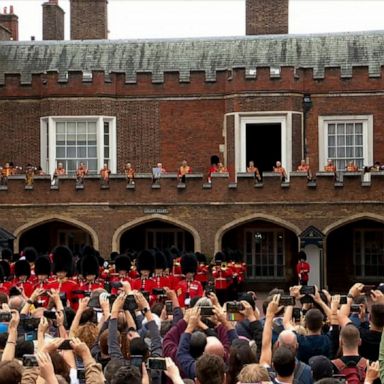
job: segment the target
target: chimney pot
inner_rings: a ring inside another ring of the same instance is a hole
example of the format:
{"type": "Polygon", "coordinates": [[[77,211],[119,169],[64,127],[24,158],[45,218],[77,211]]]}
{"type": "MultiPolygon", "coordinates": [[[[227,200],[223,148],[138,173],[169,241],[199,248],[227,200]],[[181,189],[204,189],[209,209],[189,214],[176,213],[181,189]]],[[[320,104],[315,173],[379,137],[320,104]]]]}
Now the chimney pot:
{"type": "Polygon", "coordinates": [[[14,8],[12,4],[10,7],[10,14],[14,14],[14,8]]]}
{"type": "Polygon", "coordinates": [[[4,7],[3,10],[3,14],[7,14],[7,7],[4,7]]]}

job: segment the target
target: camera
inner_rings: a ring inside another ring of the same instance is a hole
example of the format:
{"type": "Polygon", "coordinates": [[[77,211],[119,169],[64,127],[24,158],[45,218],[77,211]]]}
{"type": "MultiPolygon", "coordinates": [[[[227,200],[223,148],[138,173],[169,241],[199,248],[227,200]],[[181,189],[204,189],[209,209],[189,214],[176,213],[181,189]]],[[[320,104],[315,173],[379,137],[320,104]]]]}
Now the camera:
{"type": "Polygon", "coordinates": [[[167,369],[166,362],[165,358],[158,357],[156,358],[148,358],[148,367],[149,369],[158,370],[165,370],[167,369]]]}
{"type": "Polygon", "coordinates": [[[166,293],[165,289],[163,288],[153,288],[152,290],[152,294],[157,296],[160,295],[165,295],[166,293]]]}
{"type": "Polygon", "coordinates": [[[293,318],[295,322],[299,322],[301,320],[302,312],[300,308],[296,307],[294,309],[293,307],[292,318],[293,318]]]}
{"type": "Polygon", "coordinates": [[[56,320],[56,312],[52,311],[45,310],[43,314],[44,317],[48,319],[55,320],[56,320]]]}
{"type": "Polygon", "coordinates": [[[134,295],[128,295],[125,300],[123,307],[123,310],[127,311],[126,310],[131,312],[132,311],[136,310],[138,307],[138,306],[135,299],[134,295]]]}
{"type": "Polygon", "coordinates": [[[211,306],[201,306],[200,309],[200,315],[203,317],[208,317],[214,315],[213,307],[211,306]]]}
{"type": "Polygon", "coordinates": [[[340,295],[340,305],[348,304],[347,303],[347,295],[340,295]]]}
{"type": "Polygon", "coordinates": [[[216,293],[214,284],[208,284],[205,289],[205,293],[207,297],[210,293],[216,293]]]}
{"type": "Polygon", "coordinates": [[[5,323],[10,322],[12,318],[12,316],[11,312],[1,312],[0,315],[0,322],[5,323]]]}
{"type": "Polygon", "coordinates": [[[118,289],[123,287],[123,284],[120,282],[110,282],[111,289],[112,288],[118,289]]]}
{"type": "Polygon", "coordinates": [[[360,311],[360,305],[358,304],[351,304],[351,308],[350,309],[351,313],[359,313],[360,311]]]}
{"type": "Polygon", "coordinates": [[[307,286],[303,285],[300,289],[300,294],[307,295],[314,295],[315,293],[315,286],[307,286]]]}
{"type": "Polygon", "coordinates": [[[173,304],[171,300],[169,300],[165,302],[166,312],[167,315],[172,315],[173,313],[173,304]]]}
{"type": "Polygon", "coordinates": [[[80,382],[81,381],[85,382],[86,378],[85,372],[85,368],[78,368],[77,371],[77,378],[80,382]]]}
{"type": "Polygon", "coordinates": [[[281,296],[279,301],[279,305],[282,306],[294,306],[295,304],[295,298],[291,296],[281,296]]]}
{"type": "Polygon", "coordinates": [[[71,345],[70,344],[70,339],[67,339],[63,341],[58,348],[60,350],[71,350],[73,349],[71,345]]]}
{"type": "Polygon", "coordinates": [[[227,302],[227,304],[226,308],[228,313],[238,313],[243,310],[244,310],[244,307],[242,303],[240,302],[234,301],[232,302],[227,302]]]}
{"type": "Polygon", "coordinates": [[[23,318],[25,319],[21,319],[22,326],[26,333],[33,332],[37,330],[40,322],[40,319],[38,318],[23,318]]]}
{"type": "Polygon", "coordinates": [[[371,292],[371,291],[376,289],[375,285],[364,285],[363,290],[362,288],[362,293],[367,294],[365,295],[369,295],[371,292]]]}
{"type": "Polygon", "coordinates": [[[26,354],[24,355],[23,356],[23,366],[26,367],[37,367],[38,365],[38,363],[35,355],[31,354],[26,354]]]}
{"type": "Polygon", "coordinates": [[[89,300],[88,305],[89,308],[100,308],[100,306],[99,295],[95,295],[97,296],[94,296],[89,300]]]}

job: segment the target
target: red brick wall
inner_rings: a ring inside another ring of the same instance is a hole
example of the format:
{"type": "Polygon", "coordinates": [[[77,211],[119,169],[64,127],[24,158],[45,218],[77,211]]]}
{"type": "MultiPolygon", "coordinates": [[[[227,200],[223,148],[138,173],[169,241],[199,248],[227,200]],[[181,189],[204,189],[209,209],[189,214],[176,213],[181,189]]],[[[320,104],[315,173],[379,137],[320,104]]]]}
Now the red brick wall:
{"type": "Polygon", "coordinates": [[[246,0],[246,35],[282,34],[288,34],[288,6],[289,0],[246,0]]]}
{"type": "Polygon", "coordinates": [[[71,30],[71,40],[103,39],[107,39],[108,35],[107,0],[70,0],[71,30]]]}
{"type": "Polygon", "coordinates": [[[43,4],[43,40],[64,40],[64,12],[62,8],[55,3],[49,2],[43,4]]]}

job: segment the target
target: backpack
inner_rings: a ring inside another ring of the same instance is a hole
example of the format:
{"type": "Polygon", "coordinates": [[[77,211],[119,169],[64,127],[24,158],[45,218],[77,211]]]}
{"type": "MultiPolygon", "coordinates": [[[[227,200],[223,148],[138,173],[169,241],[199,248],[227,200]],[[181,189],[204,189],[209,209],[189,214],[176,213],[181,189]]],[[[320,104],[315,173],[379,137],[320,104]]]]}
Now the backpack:
{"type": "Polygon", "coordinates": [[[360,358],[360,360],[356,363],[352,361],[346,365],[341,359],[335,359],[331,361],[338,370],[341,375],[344,375],[348,384],[363,384],[365,379],[367,363],[367,360],[364,358],[360,358]]]}

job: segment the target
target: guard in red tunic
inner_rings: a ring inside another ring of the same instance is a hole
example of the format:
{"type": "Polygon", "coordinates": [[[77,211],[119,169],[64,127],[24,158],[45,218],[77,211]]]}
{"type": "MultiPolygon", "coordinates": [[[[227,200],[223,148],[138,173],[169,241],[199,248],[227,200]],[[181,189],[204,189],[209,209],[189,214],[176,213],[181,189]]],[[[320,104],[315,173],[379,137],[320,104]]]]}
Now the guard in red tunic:
{"type": "Polygon", "coordinates": [[[309,276],[310,268],[310,264],[306,261],[307,259],[306,253],[304,251],[300,251],[298,256],[299,260],[296,266],[296,272],[298,276],[299,284],[300,285],[308,285],[309,276]]]}
{"type": "Polygon", "coordinates": [[[209,268],[207,264],[207,259],[205,255],[199,252],[196,252],[195,254],[198,261],[198,266],[196,276],[195,274],[195,279],[201,283],[204,289],[208,282],[209,272],[209,268]]]}
{"type": "MultiPolygon", "coordinates": [[[[38,288],[44,289],[46,292],[49,288],[49,285],[51,281],[50,277],[51,273],[51,263],[49,258],[45,256],[41,256],[36,259],[35,263],[35,267],[36,281],[33,288],[34,290],[38,288]]],[[[48,294],[44,294],[38,298],[38,305],[40,306],[47,307],[49,300],[48,294]]]]}
{"type": "Polygon", "coordinates": [[[132,286],[132,280],[129,276],[129,272],[131,268],[131,260],[129,256],[124,254],[120,255],[115,258],[115,273],[110,277],[111,291],[112,294],[118,294],[119,292],[119,288],[113,287],[113,283],[124,282],[129,282],[132,286]]]}
{"type": "Polygon", "coordinates": [[[8,295],[9,291],[11,287],[11,283],[7,281],[6,280],[6,272],[4,272],[4,267],[3,269],[4,262],[6,269],[8,265],[8,274],[9,272],[9,265],[5,260],[1,260],[0,263],[0,292],[4,293],[8,295]]]}
{"type": "Polygon", "coordinates": [[[176,287],[176,292],[178,297],[179,303],[181,308],[189,307],[191,299],[197,296],[203,296],[204,291],[202,286],[200,282],[194,279],[194,277],[197,271],[198,263],[196,256],[193,254],[187,254],[182,257],[180,262],[181,264],[182,273],[184,274],[185,278],[184,280],[180,281],[176,287]]]}
{"type": "Polygon", "coordinates": [[[115,260],[118,255],[118,253],[114,251],[110,255],[110,262],[107,262],[107,264],[103,263],[103,264],[100,268],[100,277],[105,281],[109,281],[111,277],[115,276],[114,274],[116,273],[114,264],[115,260]]]}
{"type": "Polygon", "coordinates": [[[227,263],[227,259],[226,255],[222,252],[217,252],[214,258],[215,265],[213,266],[212,273],[215,283],[215,288],[216,294],[220,302],[222,303],[228,300],[229,289],[233,282],[233,273],[232,269],[228,267],[227,263]]]}
{"type": "MultiPolygon", "coordinates": [[[[96,256],[91,254],[87,254],[82,257],[80,265],[81,273],[83,277],[83,281],[78,285],[78,290],[87,292],[89,293],[96,289],[104,289],[104,282],[98,279],[99,273],[99,262],[96,256]]],[[[84,297],[84,295],[77,296],[80,298],[84,297]]]]}
{"type": "Polygon", "coordinates": [[[133,280],[140,278],[140,274],[137,269],[136,264],[136,255],[134,254],[130,256],[132,261],[131,266],[131,268],[128,275],[133,280]]]}
{"type": "Polygon", "coordinates": [[[37,258],[38,254],[35,248],[33,247],[27,247],[23,249],[23,250],[20,254],[20,256],[25,258],[29,263],[30,264],[31,274],[29,280],[33,286],[36,282],[35,267],[35,262],[37,258]]]}
{"type": "MultiPolygon", "coordinates": [[[[13,252],[8,248],[4,248],[1,252],[1,256],[2,260],[7,261],[9,265],[10,269],[10,272],[8,276],[7,280],[10,280],[10,277],[13,276],[14,272],[14,263],[12,263],[13,256],[13,252]]],[[[4,272],[6,273],[5,269],[4,272]]]]}
{"type": "Polygon", "coordinates": [[[28,280],[31,274],[30,265],[27,260],[18,260],[15,264],[15,277],[12,281],[12,286],[16,286],[20,291],[24,292],[25,296],[30,297],[33,292],[33,286],[28,280]]]}
{"type": "Polygon", "coordinates": [[[10,264],[8,260],[4,259],[2,260],[0,260],[0,264],[3,270],[3,278],[4,282],[8,282],[11,278],[11,273],[10,264]]]}
{"type": "MultiPolygon", "coordinates": [[[[53,273],[56,275],[52,282],[48,284],[48,289],[54,289],[60,292],[61,295],[65,295],[65,300],[69,303],[72,308],[76,310],[78,306],[77,301],[72,292],[73,291],[78,290],[78,286],[76,282],[72,279],[69,278],[73,276],[74,266],[73,256],[71,251],[68,247],[64,246],[58,246],[52,251],[53,263],[53,273]]],[[[64,296],[63,299],[64,302],[64,296]]]]}
{"type": "MultiPolygon", "coordinates": [[[[155,282],[151,279],[151,275],[154,271],[155,263],[154,254],[148,250],[143,250],[145,251],[140,252],[136,260],[136,264],[138,272],[140,273],[140,277],[137,279],[132,281],[132,288],[136,290],[152,293],[153,288],[155,288],[155,282]]],[[[150,300],[153,301],[153,298],[150,300]]]]}
{"type": "Polygon", "coordinates": [[[154,256],[155,256],[155,266],[153,275],[152,280],[153,280],[155,284],[155,288],[162,288],[166,287],[171,288],[171,283],[169,277],[164,275],[164,272],[167,268],[167,261],[166,257],[164,253],[160,251],[157,251],[154,256]]]}

